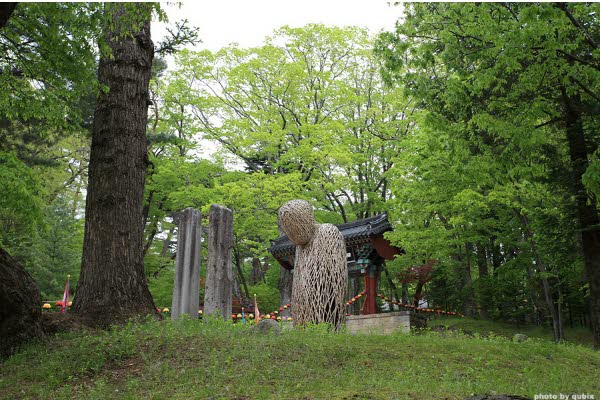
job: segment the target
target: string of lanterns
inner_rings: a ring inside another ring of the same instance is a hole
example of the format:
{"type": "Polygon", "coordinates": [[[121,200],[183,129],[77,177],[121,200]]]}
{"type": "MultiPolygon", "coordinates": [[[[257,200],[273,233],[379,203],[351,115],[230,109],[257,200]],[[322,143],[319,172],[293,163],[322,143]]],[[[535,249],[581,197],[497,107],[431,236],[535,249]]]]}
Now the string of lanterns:
{"type": "MultiPolygon", "coordinates": [[[[376,296],[384,300],[389,303],[405,308],[413,310],[418,312],[431,313],[439,315],[448,315],[455,316],[464,317],[464,315],[458,312],[450,311],[445,311],[438,308],[423,308],[417,307],[413,305],[407,304],[402,303],[384,295],[385,294],[377,294],[376,296]]],[[[363,291],[357,295],[352,298],[346,302],[346,305],[350,306],[368,293],[363,291]]]]}
{"type": "MultiPolygon", "coordinates": [[[[438,308],[422,308],[409,304],[405,304],[387,297],[383,294],[377,294],[376,296],[394,305],[416,311],[418,312],[431,313],[439,315],[447,315],[463,317],[465,316],[459,312],[449,311],[445,311],[438,308]]],[[[289,303],[278,309],[267,314],[261,314],[259,318],[262,319],[270,319],[278,321],[293,321],[292,317],[282,317],[277,314],[291,307],[289,303]]],[[[244,316],[251,320],[255,320],[255,315],[251,313],[243,315],[239,313],[237,314],[232,314],[231,317],[232,321],[242,320],[244,316]]],[[[360,300],[363,296],[367,295],[367,292],[363,291],[346,302],[346,305],[349,306],[360,300]]],[[[171,310],[167,307],[161,308],[156,308],[157,313],[169,313],[171,310]]],[[[48,301],[42,305],[43,309],[48,310],[52,309],[52,306],[48,301]]],[[[55,302],[55,306],[62,307],[63,303],[61,300],[55,302]]],[[[199,316],[203,316],[203,310],[198,311],[199,316]]],[[[68,301],[68,307],[72,307],[72,302],[68,301]]]]}
{"type": "MultiPolygon", "coordinates": [[[[259,319],[270,319],[278,321],[287,321],[291,322],[293,320],[292,317],[283,317],[279,316],[279,312],[283,312],[286,309],[291,308],[291,304],[289,303],[281,307],[277,310],[271,312],[267,314],[260,314],[259,319]]],[[[240,312],[237,314],[232,314],[232,320],[236,321],[237,320],[242,320],[243,316],[240,312]]],[[[246,314],[248,319],[252,320],[255,319],[255,315],[251,313],[250,314],[246,314]]]]}
{"type": "MultiPolygon", "coordinates": [[[[42,309],[48,310],[52,309],[52,304],[51,306],[50,302],[46,302],[42,305],[42,309]]],[[[63,303],[61,300],[55,302],[55,306],[60,307],[58,308],[62,307],[63,303]]],[[[70,307],[72,306],[72,301],[69,301],[67,305],[70,307]]]]}
{"type": "MultiPolygon", "coordinates": [[[[267,314],[260,314],[259,319],[270,319],[278,321],[293,321],[292,317],[282,317],[278,315],[278,314],[286,309],[291,308],[291,304],[287,304],[274,311],[267,314]]],[[[237,314],[232,314],[230,318],[234,321],[238,320],[242,320],[244,317],[250,320],[254,320],[256,318],[254,314],[250,313],[246,314],[239,313],[237,314]]],[[[166,307],[162,308],[162,309],[158,308],[156,309],[158,313],[169,313],[170,309],[166,307]]],[[[203,309],[198,311],[199,316],[203,316],[203,309]]]]}

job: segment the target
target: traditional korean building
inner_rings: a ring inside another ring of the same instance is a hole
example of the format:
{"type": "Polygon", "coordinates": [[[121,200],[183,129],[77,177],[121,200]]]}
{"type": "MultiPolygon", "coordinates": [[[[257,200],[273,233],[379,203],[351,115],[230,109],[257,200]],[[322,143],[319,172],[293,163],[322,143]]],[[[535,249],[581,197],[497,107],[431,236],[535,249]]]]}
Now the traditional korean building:
{"type": "MultiPolygon", "coordinates": [[[[349,297],[353,297],[364,290],[366,297],[359,314],[373,314],[377,312],[376,299],[379,281],[385,260],[392,260],[394,256],[401,253],[400,249],[391,245],[389,241],[384,238],[384,233],[393,230],[386,214],[380,214],[372,217],[348,223],[336,225],[344,237],[347,251],[347,262],[349,278],[349,297]]],[[[285,234],[272,242],[269,251],[279,263],[283,267],[289,270],[293,270],[295,251],[295,247],[285,234]]]]}

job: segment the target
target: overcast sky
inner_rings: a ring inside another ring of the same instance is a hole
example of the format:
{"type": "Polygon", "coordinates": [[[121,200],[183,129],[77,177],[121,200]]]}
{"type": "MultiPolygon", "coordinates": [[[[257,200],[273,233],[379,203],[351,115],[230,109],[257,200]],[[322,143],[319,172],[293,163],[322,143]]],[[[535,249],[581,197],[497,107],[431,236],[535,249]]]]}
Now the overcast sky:
{"type": "MultiPolygon", "coordinates": [[[[191,25],[199,28],[199,35],[202,42],[195,49],[207,49],[215,51],[232,43],[237,43],[242,47],[256,47],[262,45],[265,37],[271,36],[274,30],[284,25],[300,27],[310,23],[320,23],[331,26],[352,26],[367,27],[373,34],[383,30],[392,30],[402,10],[400,6],[389,6],[387,0],[251,0],[231,0],[227,1],[211,0],[182,1],[180,6],[165,3],[161,3],[169,18],[170,24],[187,18],[191,25]]],[[[200,147],[195,150],[195,156],[210,159],[219,146],[214,142],[202,139],[200,147]]],[[[164,23],[153,22],[152,37],[156,45],[166,33],[164,23]]],[[[241,161],[234,158],[227,163],[228,168],[243,169],[241,161]]],[[[167,57],[168,62],[172,67],[173,57],[167,57]]]]}
{"type": "MultiPolygon", "coordinates": [[[[193,26],[199,27],[200,37],[203,42],[198,48],[216,50],[234,42],[243,47],[252,47],[261,45],[265,36],[270,36],[275,29],[285,25],[299,27],[311,23],[320,23],[328,25],[343,26],[353,25],[369,28],[373,34],[383,29],[390,31],[401,12],[401,7],[388,5],[388,1],[382,0],[255,0],[227,0],[223,1],[213,0],[182,1],[181,7],[162,3],[171,22],[187,18],[193,26]]],[[[153,26],[153,37],[156,42],[165,34],[164,25],[156,22],[153,26]]]]}

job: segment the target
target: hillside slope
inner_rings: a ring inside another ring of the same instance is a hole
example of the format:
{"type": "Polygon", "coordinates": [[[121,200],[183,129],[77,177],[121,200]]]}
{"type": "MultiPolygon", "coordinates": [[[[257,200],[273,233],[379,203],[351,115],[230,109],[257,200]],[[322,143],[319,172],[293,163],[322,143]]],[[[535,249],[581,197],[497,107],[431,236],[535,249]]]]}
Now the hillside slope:
{"type": "Polygon", "coordinates": [[[185,320],[174,323],[167,321],[150,321],[104,332],[59,334],[47,343],[35,344],[4,362],[0,369],[0,398],[79,399],[251,399],[443,399],[461,399],[474,394],[508,393],[532,397],[539,393],[583,393],[600,395],[600,381],[597,374],[600,363],[600,353],[580,345],[558,344],[538,339],[517,343],[502,337],[473,337],[455,333],[381,336],[352,336],[344,334],[330,334],[320,326],[305,330],[284,331],[280,334],[258,334],[249,326],[220,322],[203,323],[185,320]]]}

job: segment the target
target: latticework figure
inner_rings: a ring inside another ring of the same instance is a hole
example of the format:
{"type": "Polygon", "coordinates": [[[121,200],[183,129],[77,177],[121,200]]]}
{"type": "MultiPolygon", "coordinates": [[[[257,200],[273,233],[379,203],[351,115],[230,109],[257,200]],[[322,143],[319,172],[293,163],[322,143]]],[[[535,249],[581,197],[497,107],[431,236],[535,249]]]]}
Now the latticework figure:
{"type": "Polygon", "coordinates": [[[282,206],[279,213],[280,223],[282,229],[296,246],[292,292],[292,315],[295,325],[300,325],[308,323],[331,323],[337,331],[345,319],[345,298],[347,283],[346,249],[344,239],[338,228],[331,224],[317,224],[313,216],[312,208],[308,202],[301,200],[292,200],[282,206]]]}

